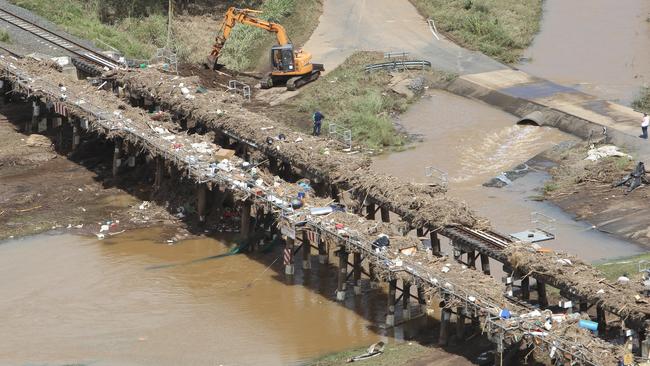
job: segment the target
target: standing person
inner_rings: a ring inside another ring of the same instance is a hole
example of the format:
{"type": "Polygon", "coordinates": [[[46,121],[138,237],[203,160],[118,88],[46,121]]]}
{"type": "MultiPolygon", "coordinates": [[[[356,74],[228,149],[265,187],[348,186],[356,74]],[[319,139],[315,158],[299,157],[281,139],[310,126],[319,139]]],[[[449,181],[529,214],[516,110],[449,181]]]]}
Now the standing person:
{"type": "Polygon", "coordinates": [[[647,113],[644,113],[641,125],[642,131],[642,135],[638,136],[644,139],[648,139],[648,127],[650,124],[650,118],[647,113]]]}
{"type": "Polygon", "coordinates": [[[313,121],[313,135],[316,136],[320,136],[322,123],[324,116],[320,111],[315,111],[312,117],[313,121]]]}

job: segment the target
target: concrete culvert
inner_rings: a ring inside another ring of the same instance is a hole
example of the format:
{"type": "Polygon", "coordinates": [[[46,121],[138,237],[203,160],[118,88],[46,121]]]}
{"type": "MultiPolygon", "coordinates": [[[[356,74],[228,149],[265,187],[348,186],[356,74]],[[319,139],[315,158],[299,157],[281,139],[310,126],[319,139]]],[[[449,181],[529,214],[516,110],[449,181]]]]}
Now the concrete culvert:
{"type": "Polygon", "coordinates": [[[525,125],[540,126],[544,124],[544,115],[539,111],[535,111],[533,112],[528,114],[522,118],[517,122],[517,125],[525,125]]]}

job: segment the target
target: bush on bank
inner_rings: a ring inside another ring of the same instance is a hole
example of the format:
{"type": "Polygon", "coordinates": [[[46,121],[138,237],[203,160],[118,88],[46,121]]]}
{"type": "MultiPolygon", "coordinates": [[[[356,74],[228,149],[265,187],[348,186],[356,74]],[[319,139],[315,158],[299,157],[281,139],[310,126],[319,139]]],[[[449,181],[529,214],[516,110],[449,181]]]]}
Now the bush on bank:
{"type": "Polygon", "coordinates": [[[455,41],[468,48],[481,51],[485,54],[505,63],[517,63],[522,51],[530,45],[535,35],[539,30],[542,13],[542,0],[410,0],[422,15],[435,21],[437,29],[450,35],[455,41]]]}

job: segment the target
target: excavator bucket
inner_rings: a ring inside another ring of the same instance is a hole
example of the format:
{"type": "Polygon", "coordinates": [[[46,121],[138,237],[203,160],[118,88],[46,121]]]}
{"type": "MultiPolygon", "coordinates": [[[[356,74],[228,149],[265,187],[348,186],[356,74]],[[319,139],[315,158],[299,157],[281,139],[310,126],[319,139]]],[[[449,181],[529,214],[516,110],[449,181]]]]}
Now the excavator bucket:
{"type": "Polygon", "coordinates": [[[221,50],[225,43],[225,39],[219,36],[215,39],[215,43],[210,54],[207,59],[206,67],[213,70],[217,70],[219,67],[218,60],[221,50]]]}

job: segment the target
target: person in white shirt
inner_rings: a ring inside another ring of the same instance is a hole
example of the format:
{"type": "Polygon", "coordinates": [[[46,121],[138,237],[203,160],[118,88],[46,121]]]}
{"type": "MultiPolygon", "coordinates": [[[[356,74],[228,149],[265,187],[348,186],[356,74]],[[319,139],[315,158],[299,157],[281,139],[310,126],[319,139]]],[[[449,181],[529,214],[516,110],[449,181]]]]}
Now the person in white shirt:
{"type": "Polygon", "coordinates": [[[638,136],[645,139],[648,139],[648,127],[650,124],[650,118],[647,113],[644,113],[641,125],[642,131],[642,135],[638,136]]]}

